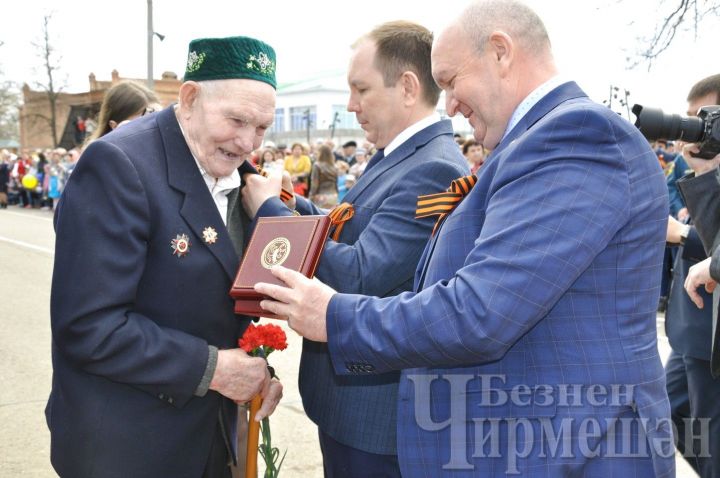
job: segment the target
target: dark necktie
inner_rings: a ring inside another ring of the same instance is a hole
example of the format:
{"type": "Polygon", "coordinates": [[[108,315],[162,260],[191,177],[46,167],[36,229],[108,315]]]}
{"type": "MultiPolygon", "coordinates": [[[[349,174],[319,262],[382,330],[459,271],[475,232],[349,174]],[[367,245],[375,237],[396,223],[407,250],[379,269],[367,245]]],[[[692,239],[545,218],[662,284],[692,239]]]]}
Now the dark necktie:
{"type": "Polygon", "coordinates": [[[368,171],[381,160],[384,158],[384,149],[379,149],[373,156],[367,164],[367,165],[363,173],[364,175],[368,171]]]}

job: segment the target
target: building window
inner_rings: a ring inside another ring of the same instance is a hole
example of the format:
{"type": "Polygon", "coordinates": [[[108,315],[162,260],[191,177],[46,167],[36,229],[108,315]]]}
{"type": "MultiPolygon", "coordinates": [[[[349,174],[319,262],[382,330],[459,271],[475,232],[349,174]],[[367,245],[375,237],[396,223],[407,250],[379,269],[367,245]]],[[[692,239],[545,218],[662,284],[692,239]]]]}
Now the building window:
{"type": "Polygon", "coordinates": [[[275,108],[275,117],[273,127],[273,132],[284,132],[285,129],[284,124],[284,108],[275,108]]]}
{"type": "Polygon", "coordinates": [[[316,106],[301,106],[299,107],[294,107],[290,108],[290,131],[297,131],[306,130],[308,126],[307,122],[309,118],[310,123],[309,128],[313,129],[317,128],[316,117],[316,106]]]}
{"type": "Polygon", "coordinates": [[[337,114],[337,120],[335,124],[335,129],[359,129],[360,127],[356,120],[355,114],[348,111],[346,106],[342,105],[332,105],[332,111],[333,115],[332,118],[335,119],[337,114]]]}

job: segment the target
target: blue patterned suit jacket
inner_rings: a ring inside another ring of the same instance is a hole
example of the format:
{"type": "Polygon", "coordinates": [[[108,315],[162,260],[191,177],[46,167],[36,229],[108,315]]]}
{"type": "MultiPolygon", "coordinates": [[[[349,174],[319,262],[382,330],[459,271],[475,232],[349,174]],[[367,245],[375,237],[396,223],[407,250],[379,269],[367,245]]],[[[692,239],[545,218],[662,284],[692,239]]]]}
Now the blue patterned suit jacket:
{"type": "Polygon", "coordinates": [[[647,142],[633,126],[608,109],[591,102],[574,82],[559,86],[538,102],[489,156],[474,187],[427,246],[416,276],[416,291],[382,299],[337,293],[330,302],[327,321],[330,354],[337,374],[368,375],[402,369],[398,407],[398,451],[403,476],[457,476],[581,476],[674,476],[672,436],[663,371],[656,344],[656,310],[665,237],[668,200],[663,174],[647,142]]]}
{"type": "MultiPolygon", "coordinates": [[[[454,141],[451,121],[445,120],[429,126],[418,132],[363,174],[343,200],[353,205],[355,215],[344,227],[338,241],[328,240],[315,276],[340,292],[364,294],[385,297],[412,290],[413,275],[434,223],[433,219],[415,220],[417,196],[445,190],[453,179],[470,173],[467,164],[454,141]]],[[[299,384],[306,413],[323,431],[342,443],[371,453],[396,454],[396,414],[398,371],[371,376],[339,376],[334,373],[326,345],[306,340],[303,345],[299,384]]],[[[257,216],[289,214],[287,209],[277,198],[265,202],[257,216]]],[[[297,208],[302,214],[321,214],[325,213],[299,197],[297,208]]]]}

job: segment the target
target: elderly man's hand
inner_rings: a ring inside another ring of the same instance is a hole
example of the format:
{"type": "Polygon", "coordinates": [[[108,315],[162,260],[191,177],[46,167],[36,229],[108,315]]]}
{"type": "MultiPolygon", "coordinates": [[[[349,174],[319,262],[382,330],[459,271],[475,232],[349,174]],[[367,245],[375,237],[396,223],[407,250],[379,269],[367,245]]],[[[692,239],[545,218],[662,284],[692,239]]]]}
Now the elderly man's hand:
{"type": "Polygon", "coordinates": [[[697,292],[697,288],[703,285],[708,293],[712,293],[717,284],[715,280],[710,277],[710,269],[711,257],[708,258],[690,267],[684,286],[691,299],[698,308],[702,309],[704,305],[702,297],[697,292]]]}
{"type": "Polygon", "coordinates": [[[259,422],[264,418],[270,416],[275,410],[279,402],[283,395],[283,387],[280,381],[276,379],[272,379],[267,385],[267,387],[261,392],[262,404],[255,417],[255,420],[259,422]]]}
{"type": "Polygon", "coordinates": [[[246,402],[262,392],[266,394],[270,383],[270,377],[265,359],[247,355],[243,350],[239,349],[218,350],[217,365],[209,388],[237,402],[246,402]]]}
{"type": "Polygon", "coordinates": [[[243,208],[251,219],[255,217],[259,209],[266,200],[272,197],[278,197],[281,189],[282,177],[280,174],[272,174],[265,178],[259,174],[254,174],[246,173],[243,177],[245,184],[241,191],[243,208]]]}
{"type": "Polygon", "coordinates": [[[277,265],[272,270],[273,275],[283,281],[287,287],[266,283],[257,283],[254,290],[275,300],[262,300],[260,305],[263,309],[283,317],[287,318],[289,326],[300,335],[310,340],[321,342],[327,342],[326,316],[329,302],[336,291],[316,279],[309,279],[299,273],[277,265]]]}

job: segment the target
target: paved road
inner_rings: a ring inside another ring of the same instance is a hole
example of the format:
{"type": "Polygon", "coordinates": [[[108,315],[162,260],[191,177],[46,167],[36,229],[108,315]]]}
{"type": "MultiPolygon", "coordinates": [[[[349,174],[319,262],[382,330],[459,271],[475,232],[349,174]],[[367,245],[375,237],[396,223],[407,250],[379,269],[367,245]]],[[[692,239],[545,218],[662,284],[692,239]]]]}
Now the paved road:
{"type": "MultiPolygon", "coordinates": [[[[49,463],[49,437],[43,413],[51,382],[49,295],[53,262],[54,238],[51,213],[35,210],[23,210],[12,206],[6,210],[0,210],[0,364],[0,452],[0,478],[28,477],[43,478],[56,476],[49,463]]],[[[278,448],[288,450],[282,476],[310,478],[323,476],[316,427],[305,416],[297,388],[297,366],[300,357],[301,341],[292,331],[288,331],[289,345],[287,350],[273,354],[270,360],[285,384],[284,399],[272,419],[273,440],[278,448]]],[[[660,352],[664,360],[669,352],[667,340],[664,336],[663,319],[660,315],[658,322],[660,352]]],[[[683,461],[678,461],[678,478],[692,478],[696,476],[683,461]]]]}

